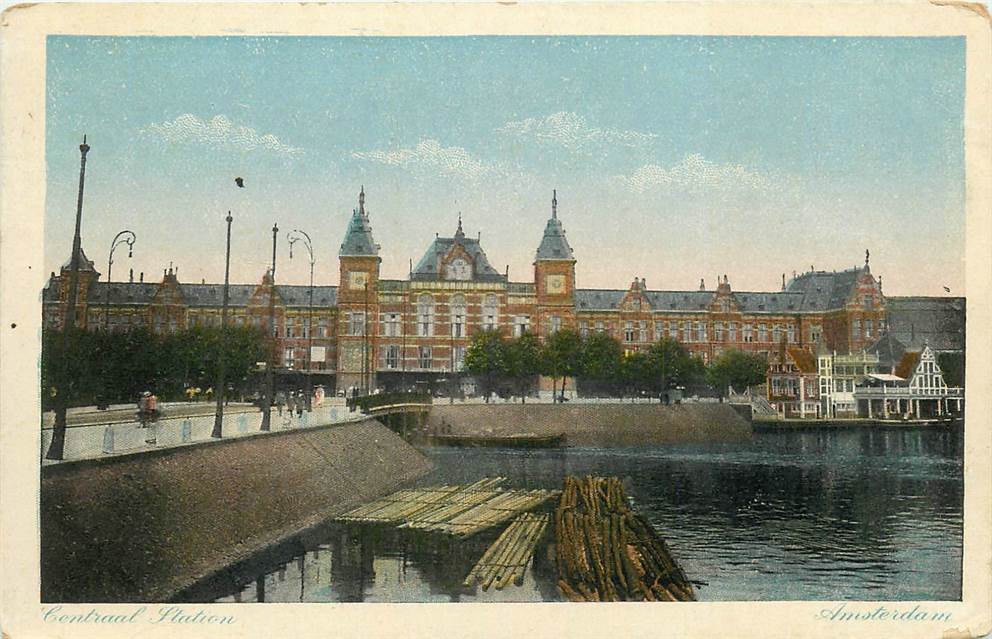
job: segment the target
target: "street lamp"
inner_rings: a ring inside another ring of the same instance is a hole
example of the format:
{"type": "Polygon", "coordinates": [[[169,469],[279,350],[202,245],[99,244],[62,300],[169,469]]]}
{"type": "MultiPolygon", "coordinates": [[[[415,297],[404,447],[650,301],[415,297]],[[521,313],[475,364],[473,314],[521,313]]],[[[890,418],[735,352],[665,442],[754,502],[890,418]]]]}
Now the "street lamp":
{"type": "Polygon", "coordinates": [[[136,239],[136,235],[131,230],[122,230],[114,238],[112,242],[108,259],[107,282],[104,307],[104,329],[109,331],[109,316],[110,286],[112,281],[111,272],[113,261],[113,253],[117,246],[124,244],[128,244],[128,258],[133,257],[133,245],[136,239]]]}
{"type": "Polygon", "coordinates": [[[293,256],[293,244],[300,241],[308,251],[310,270],[307,329],[307,347],[306,366],[307,372],[306,376],[307,382],[306,409],[309,413],[312,409],[312,396],[313,392],[311,367],[313,323],[313,293],[314,267],[315,261],[312,249],[312,244],[310,236],[302,230],[295,229],[287,237],[289,245],[289,255],[291,260],[293,256]]]}
{"type": "Polygon", "coordinates": [[[272,228],[272,262],[270,274],[269,319],[269,329],[271,341],[271,347],[265,374],[265,392],[263,404],[263,412],[260,431],[271,431],[271,408],[273,396],[273,370],[275,362],[275,350],[277,346],[277,329],[275,323],[275,288],[276,254],[278,227],[275,223],[272,228]]]}
{"type": "Polygon", "coordinates": [[[211,436],[213,438],[222,438],[223,413],[226,383],[225,379],[227,339],[227,320],[229,301],[229,274],[231,239],[231,226],[233,218],[229,210],[227,218],[225,270],[221,320],[220,350],[218,358],[218,372],[215,392],[216,396],[216,403],[215,420],[211,436]]]}
{"type": "Polygon", "coordinates": [[[84,136],[83,142],[79,147],[81,155],[80,173],[77,200],[77,206],[72,251],[70,262],[70,277],[66,313],[62,326],[60,363],[57,368],[59,372],[52,440],[45,458],[52,460],[62,460],[64,453],[67,419],[69,374],[68,353],[68,336],[75,326],[81,239],[81,219],[85,172],[86,156],[90,149],[84,136]]]}

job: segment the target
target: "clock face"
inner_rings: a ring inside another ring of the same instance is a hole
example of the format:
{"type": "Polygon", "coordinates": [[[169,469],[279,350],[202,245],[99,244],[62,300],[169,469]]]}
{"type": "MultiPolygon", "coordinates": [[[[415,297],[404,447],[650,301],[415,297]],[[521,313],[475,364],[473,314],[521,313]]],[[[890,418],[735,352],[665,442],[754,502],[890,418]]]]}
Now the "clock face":
{"type": "Polygon", "coordinates": [[[364,289],[366,282],[368,282],[368,273],[364,271],[351,271],[349,274],[349,288],[354,289],[364,289]]]}
{"type": "Polygon", "coordinates": [[[565,279],[564,275],[558,274],[554,274],[546,276],[546,289],[549,294],[561,294],[565,292],[565,279]]]}
{"type": "Polygon", "coordinates": [[[446,267],[446,275],[447,279],[460,280],[470,280],[472,275],[471,265],[463,258],[459,257],[448,263],[446,267]]]}

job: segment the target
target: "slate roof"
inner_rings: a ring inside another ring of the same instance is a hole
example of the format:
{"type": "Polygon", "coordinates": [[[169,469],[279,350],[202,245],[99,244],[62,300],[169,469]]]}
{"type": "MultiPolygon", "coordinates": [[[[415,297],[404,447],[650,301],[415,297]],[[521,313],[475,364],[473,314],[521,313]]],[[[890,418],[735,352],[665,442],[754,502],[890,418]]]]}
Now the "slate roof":
{"type": "MultiPolygon", "coordinates": [[[[109,284],[110,290],[110,303],[117,306],[130,304],[145,305],[150,304],[161,283],[114,282],[109,284]]],[[[223,301],[223,284],[178,284],[186,305],[190,307],[220,307],[223,301]]],[[[276,291],[283,305],[294,307],[308,307],[309,285],[276,285],[276,291]]],[[[246,306],[258,284],[230,284],[229,289],[229,303],[231,307],[246,306]]],[[[315,308],[336,306],[337,286],[314,286],[313,303],[315,308]]],[[[106,296],[108,284],[104,282],[95,282],[90,285],[88,296],[92,304],[103,304],[106,296]]],[[[58,302],[58,291],[56,287],[46,286],[43,295],[43,302],[58,302]]]]}
{"type": "MultiPolygon", "coordinates": [[[[744,313],[785,313],[798,311],[801,306],[802,294],[785,292],[750,292],[746,291],[733,294],[744,313]]],[[[706,310],[715,297],[713,291],[645,291],[644,294],[653,310],[698,311],[706,310]]],[[[578,310],[609,310],[618,308],[627,290],[576,289],[576,302],[578,310]]]]}
{"type": "Polygon", "coordinates": [[[535,260],[574,260],[574,254],[565,236],[565,232],[562,223],[557,217],[557,201],[555,192],[552,202],[552,216],[547,223],[542,240],[537,250],[535,260]]]}
{"type": "Polygon", "coordinates": [[[906,351],[905,345],[897,338],[891,332],[887,332],[874,343],[866,349],[867,353],[879,355],[879,366],[883,369],[891,370],[898,365],[906,351]]]}
{"type": "MultiPolygon", "coordinates": [[[[88,271],[95,272],[94,262],[88,259],[82,247],[80,245],[79,256],[80,254],[79,269],[80,272],[88,271]]],[[[69,271],[71,268],[71,249],[70,252],[70,256],[63,266],[63,270],[69,271]]]]}
{"type": "Polygon", "coordinates": [[[359,194],[359,208],[353,210],[353,215],[350,221],[343,241],[339,250],[339,256],[377,256],[379,251],[379,245],[374,241],[370,222],[364,208],[364,188],[359,194]]]}
{"type": "Polygon", "coordinates": [[[820,311],[844,307],[863,270],[861,267],[837,272],[810,271],[792,279],[785,288],[787,293],[802,293],[802,298],[797,311],[820,311]]]}
{"type": "Polygon", "coordinates": [[[921,349],[925,342],[935,351],[963,351],[965,346],[966,307],[964,298],[956,297],[886,297],[887,331],[901,342],[908,349],[921,349]]]}
{"type": "Polygon", "coordinates": [[[449,252],[456,242],[461,244],[464,249],[472,258],[474,263],[473,272],[473,281],[488,282],[506,282],[506,276],[496,271],[489,262],[485,253],[477,239],[467,238],[460,232],[461,227],[459,223],[459,232],[456,237],[446,238],[437,237],[414,268],[411,279],[420,281],[442,279],[443,274],[439,273],[439,265],[443,257],[449,252]]]}

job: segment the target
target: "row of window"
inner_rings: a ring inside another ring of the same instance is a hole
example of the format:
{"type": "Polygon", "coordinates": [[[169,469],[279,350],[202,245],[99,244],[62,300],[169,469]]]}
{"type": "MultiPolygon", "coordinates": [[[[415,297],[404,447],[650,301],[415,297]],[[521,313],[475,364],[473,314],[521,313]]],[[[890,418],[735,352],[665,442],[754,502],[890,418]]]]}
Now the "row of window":
{"type": "MultiPolygon", "coordinates": [[[[767,342],[780,343],[784,335],[788,343],[795,343],[797,339],[796,327],[792,324],[784,326],[775,323],[770,327],[763,323],[755,325],[746,323],[739,326],[737,322],[713,322],[685,320],[654,321],[654,342],[666,336],[684,343],[708,343],[711,332],[715,342],[738,342],[738,334],[742,343],[767,342]]],[[[622,339],[626,342],[649,342],[648,321],[624,321],[622,339]]],[[[612,323],[608,327],[605,321],[595,321],[591,329],[601,333],[607,332],[612,335],[612,323]]],[[[590,323],[586,321],[579,321],[580,336],[587,337],[590,331],[590,323]]],[[[820,338],[820,328],[812,327],[810,334],[811,341],[817,342],[820,338]]]]}
{"type": "MultiPolygon", "coordinates": [[[[853,319],[851,326],[851,338],[855,341],[862,339],[872,339],[874,332],[874,321],[866,318],[863,322],[859,319],[853,319]]],[[[878,324],[879,333],[884,332],[884,319],[879,319],[878,324]]]]}
{"type": "MultiPolygon", "coordinates": [[[[429,346],[418,346],[416,353],[416,369],[429,369],[449,367],[456,372],[464,369],[465,346],[455,346],[453,350],[449,351],[449,361],[441,362],[439,366],[435,366],[433,347],[429,346]]],[[[382,350],[382,364],[386,369],[393,370],[405,368],[400,345],[391,344],[385,346],[382,350]]]]}

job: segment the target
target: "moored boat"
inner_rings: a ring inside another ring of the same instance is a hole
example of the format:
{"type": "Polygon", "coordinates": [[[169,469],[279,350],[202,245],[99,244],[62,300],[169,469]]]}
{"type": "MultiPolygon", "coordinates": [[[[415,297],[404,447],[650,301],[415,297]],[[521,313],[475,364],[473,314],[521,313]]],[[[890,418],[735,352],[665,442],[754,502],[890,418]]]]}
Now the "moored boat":
{"type": "Polygon", "coordinates": [[[565,438],[565,433],[542,435],[526,433],[522,434],[502,435],[454,435],[450,434],[434,435],[430,437],[431,444],[460,447],[499,447],[522,448],[548,448],[560,446],[565,438]]]}

